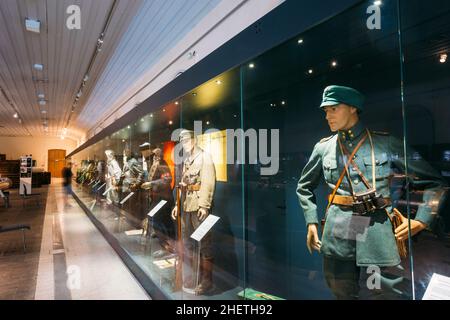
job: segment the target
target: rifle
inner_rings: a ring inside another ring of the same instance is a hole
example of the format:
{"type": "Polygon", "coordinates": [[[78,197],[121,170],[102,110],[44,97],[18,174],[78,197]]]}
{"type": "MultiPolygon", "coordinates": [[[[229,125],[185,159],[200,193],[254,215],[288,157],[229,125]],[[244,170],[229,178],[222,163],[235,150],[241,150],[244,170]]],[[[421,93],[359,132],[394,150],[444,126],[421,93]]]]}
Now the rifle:
{"type": "Polygon", "coordinates": [[[177,218],[177,247],[178,257],[176,261],[175,274],[175,291],[181,290],[183,281],[183,250],[182,227],[181,204],[182,186],[176,186],[176,194],[177,218]]]}

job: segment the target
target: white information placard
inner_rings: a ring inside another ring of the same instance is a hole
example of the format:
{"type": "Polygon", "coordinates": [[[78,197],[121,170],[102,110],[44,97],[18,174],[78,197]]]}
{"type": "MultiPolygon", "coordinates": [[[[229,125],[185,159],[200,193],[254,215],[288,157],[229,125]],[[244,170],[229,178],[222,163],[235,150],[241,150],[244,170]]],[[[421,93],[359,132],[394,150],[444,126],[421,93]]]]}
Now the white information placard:
{"type": "Polygon", "coordinates": [[[113,187],[109,187],[102,195],[104,196],[109,192],[111,191],[113,187]]]}
{"type": "Polygon", "coordinates": [[[148,214],[148,216],[152,217],[168,202],[165,200],[161,200],[148,214]]]}
{"type": "Polygon", "coordinates": [[[450,277],[448,277],[434,273],[432,277],[425,293],[422,300],[450,300],[450,277]]]}
{"type": "Polygon", "coordinates": [[[134,192],[132,192],[124,198],[120,203],[122,205],[131,198],[134,194],[134,192]]]}
{"type": "Polygon", "coordinates": [[[105,185],[106,187],[106,183],[105,183],[99,187],[98,190],[102,189],[105,185]]]}
{"type": "Polygon", "coordinates": [[[191,236],[191,238],[197,241],[200,241],[215,224],[220,218],[217,216],[213,215],[209,215],[200,225],[194,232],[191,236]]]}

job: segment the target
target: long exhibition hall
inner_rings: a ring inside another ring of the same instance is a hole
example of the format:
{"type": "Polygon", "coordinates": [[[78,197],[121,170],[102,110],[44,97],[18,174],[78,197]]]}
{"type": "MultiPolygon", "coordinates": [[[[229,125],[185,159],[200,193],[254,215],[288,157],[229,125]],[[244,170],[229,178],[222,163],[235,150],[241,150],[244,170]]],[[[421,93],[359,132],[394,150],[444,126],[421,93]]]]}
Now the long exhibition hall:
{"type": "Polygon", "coordinates": [[[103,300],[178,300],[199,305],[221,300],[236,303],[282,304],[281,300],[450,300],[450,60],[450,1],[438,0],[339,0],[0,0],[0,300],[103,300]]]}

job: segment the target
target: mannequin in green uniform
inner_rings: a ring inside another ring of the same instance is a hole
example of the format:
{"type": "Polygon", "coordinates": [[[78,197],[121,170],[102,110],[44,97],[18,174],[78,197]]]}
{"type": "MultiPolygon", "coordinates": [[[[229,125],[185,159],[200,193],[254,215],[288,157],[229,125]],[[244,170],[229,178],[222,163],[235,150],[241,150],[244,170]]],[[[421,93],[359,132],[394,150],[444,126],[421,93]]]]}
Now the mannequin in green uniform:
{"type": "MultiPolygon", "coordinates": [[[[401,262],[395,240],[406,240],[408,236],[408,220],[404,217],[401,225],[393,231],[391,222],[387,214],[392,211],[392,201],[390,197],[389,180],[394,170],[404,172],[403,142],[386,133],[369,131],[359,119],[359,115],[363,110],[364,96],[353,88],[338,86],[330,86],[325,89],[321,106],[331,131],[335,134],[317,143],[308,162],[305,166],[298,184],[297,193],[307,223],[307,247],[310,252],[314,250],[321,252],[324,257],[324,272],[327,284],[337,299],[358,299],[360,288],[360,274],[365,274],[366,268],[375,266],[381,270],[382,288],[371,289],[370,295],[377,299],[398,298],[401,291],[393,287],[402,282],[401,262]],[[352,152],[362,139],[363,141],[353,158],[356,169],[350,165],[328,209],[321,239],[318,230],[319,219],[314,191],[323,176],[332,193],[352,152]],[[383,198],[387,206],[365,214],[355,213],[355,196],[376,189],[373,194],[383,198]],[[394,278],[388,279],[385,274],[397,274],[394,278]]],[[[428,227],[433,220],[436,214],[428,203],[435,198],[444,183],[439,174],[425,161],[420,160],[408,163],[409,176],[414,176],[409,185],[420,185],[425,187],[423,203],[419,206],[415,219],[410,221],[412,236],[428,227]]]]}

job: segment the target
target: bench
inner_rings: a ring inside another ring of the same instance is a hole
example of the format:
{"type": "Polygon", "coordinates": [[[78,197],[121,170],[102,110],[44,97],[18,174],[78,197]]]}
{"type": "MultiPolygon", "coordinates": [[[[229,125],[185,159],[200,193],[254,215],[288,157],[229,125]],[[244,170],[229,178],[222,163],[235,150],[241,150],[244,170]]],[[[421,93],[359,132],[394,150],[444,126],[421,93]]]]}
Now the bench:
{"type": "Polygon", "coordinates": [[[25,230],[31,230],[31,227],[28,225],[22,224],[18,224],[20,225],[2,226],[0,226],[0,233],[4,233],[9,232],[21,230],[22,232],[23,248],[24,254],[26,251],[26,245],[25,234],[25,230]]]}

